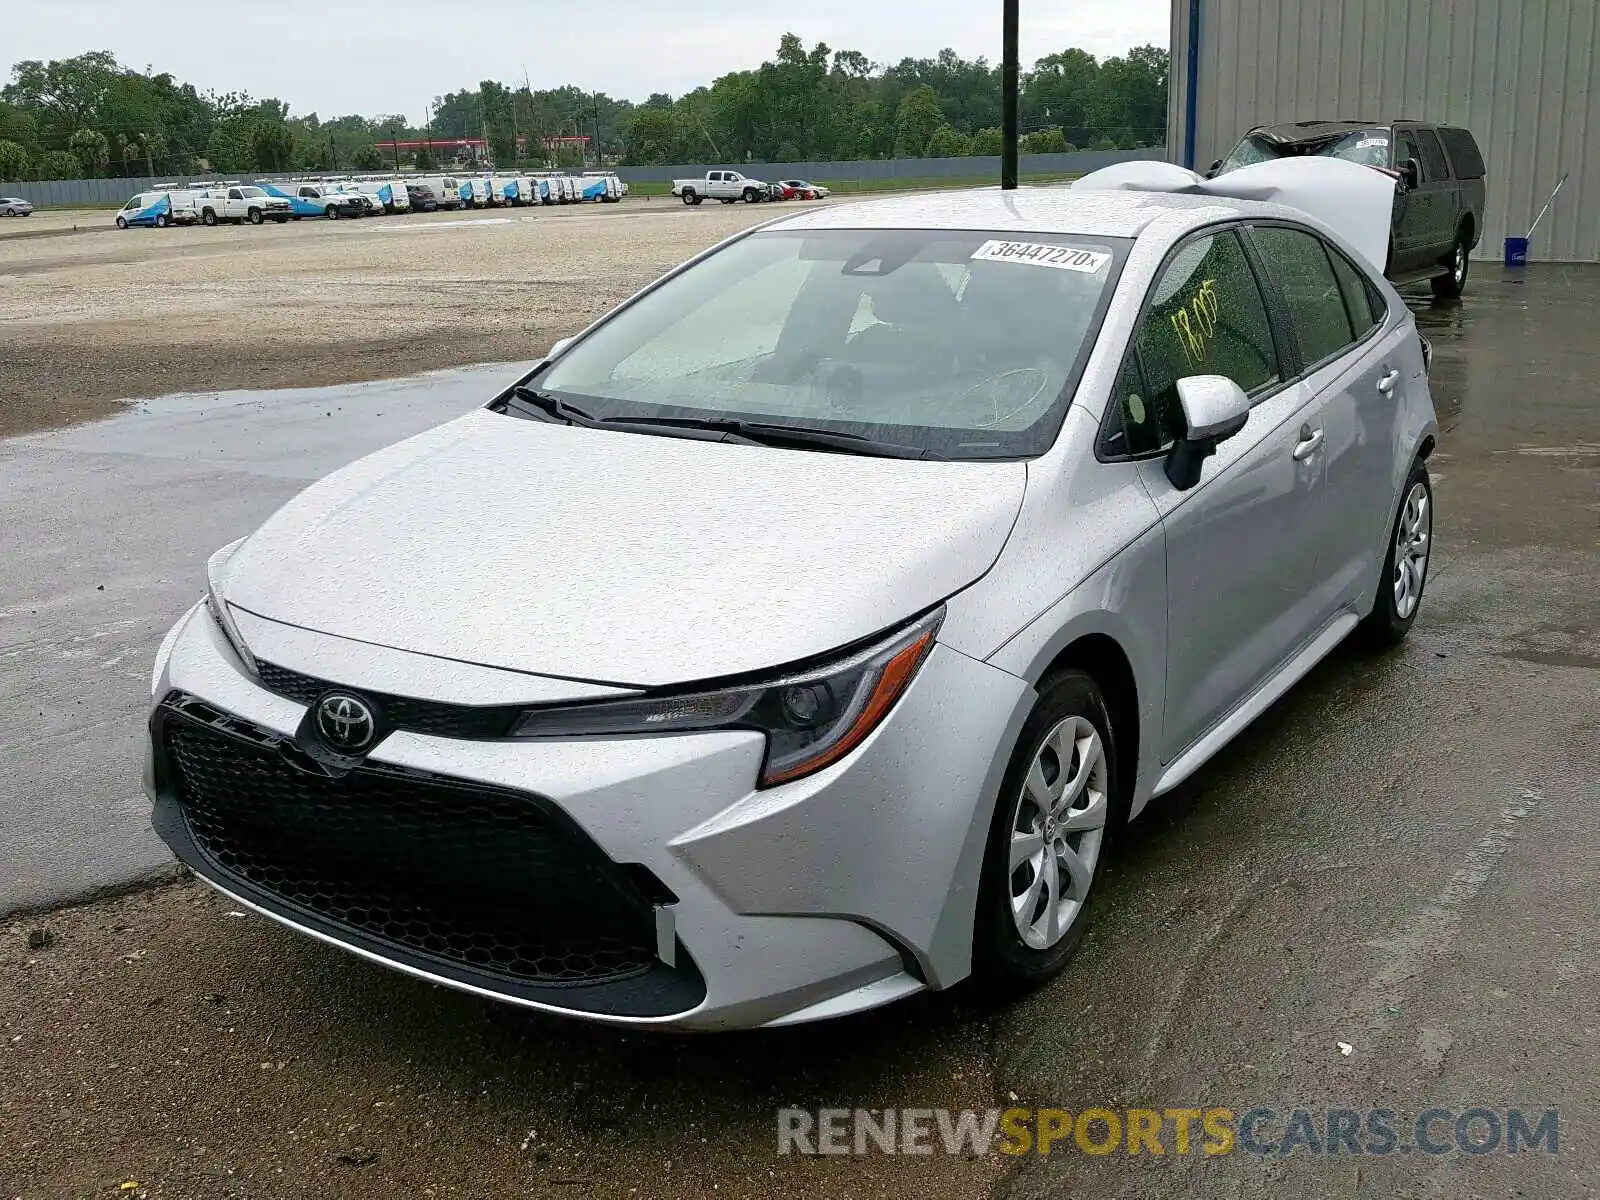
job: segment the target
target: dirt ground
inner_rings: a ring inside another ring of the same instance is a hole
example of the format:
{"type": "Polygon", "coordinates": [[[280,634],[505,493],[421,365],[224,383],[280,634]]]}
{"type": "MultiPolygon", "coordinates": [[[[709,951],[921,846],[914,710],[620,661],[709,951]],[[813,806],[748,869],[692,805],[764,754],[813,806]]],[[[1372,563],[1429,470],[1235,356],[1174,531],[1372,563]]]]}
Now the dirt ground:
{"type": "Polygon", "coordinates": [[[999,1157],[804,1157],[776,1154],[779,1107],[994,1107],[988,1017],[946,996],[827,1026],[730,1037],[638,1035],[557,1021],[413,981],[242,915],[198,882],[181,882],[151,891],[0,925],[0,977],[24,982],[0,989],[0,1197],[46,1200],[119,1196],[155,1200],[465,1197],[739,1198],[924,1196],[945,1200],[987,1196],[1002,1168],[999,1157]]]}
{"type": "Polygon", "coordinates": [[[169,393],[323,385],[397,376],[439,367],[533,358],[675,264],[737,230],[796,207],[710,205],[689,209],[668,199],[638,200],[614,206],[440,214],[336,222],[309,220],[284,225],[71,233],[72,224],[105,227],[111,214],[42,215],[0,227],[0,437],[105,415],[121,400],[169,393]],[[37,236],[39,229],[63,230],[60,236],[37,236]]]}

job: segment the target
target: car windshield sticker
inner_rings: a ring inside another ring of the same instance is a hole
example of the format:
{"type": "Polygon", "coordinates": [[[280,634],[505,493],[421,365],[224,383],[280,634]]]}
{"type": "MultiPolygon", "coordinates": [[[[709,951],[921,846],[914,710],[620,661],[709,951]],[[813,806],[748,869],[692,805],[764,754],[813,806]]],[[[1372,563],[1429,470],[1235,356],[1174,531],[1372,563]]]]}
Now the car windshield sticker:
{"type": "Polygon", "coordinates": [[[1048,267],[1090,274],[1098,273],[1112,258],[1109,253],[1056,245],[998,240],[991,240],[984,243],[971,257],[973,261],[995,261],[1048,267]]]}
{"type": "Polygon", "coordinates": [[[1386,147],[1389,139],[1385,136],[1374,136],[1365,138],[1357,142],[1355,149],[1365,149],[1377,147],[1386,147]]]}

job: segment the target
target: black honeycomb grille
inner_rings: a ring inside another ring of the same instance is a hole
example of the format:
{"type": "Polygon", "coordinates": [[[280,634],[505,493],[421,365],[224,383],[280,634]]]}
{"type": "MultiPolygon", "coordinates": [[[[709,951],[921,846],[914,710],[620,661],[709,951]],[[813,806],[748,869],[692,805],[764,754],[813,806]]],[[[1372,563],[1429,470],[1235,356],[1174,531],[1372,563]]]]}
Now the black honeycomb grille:
{"type": "Polygon", "coordinates": [[[557,985],[592,983],[643,974],[654,965],[653,910],[618,867],[528,796],[367,765],[340,779],[311,774],[289,763],[271,740],[251,740],[172,714],[165,726],[179,804],[198,849],[219,869],[309,913],[418,954],[515,981],[557,985]]]}
{"type": "MultiPolygon", "coordinates": [[[[501,706],[466,706],[374,693],[361,689],[359,694],[377,704],[386,728],[412,731],[433,736],[467,739],[489,739],[509,736],[522,712],[521,708],[501,706]]],[[[266,689],[303,705],[309,705],[326,692],[338,689],[340,685],[271,664],[258,663],[259,679],[266,689]]]]}

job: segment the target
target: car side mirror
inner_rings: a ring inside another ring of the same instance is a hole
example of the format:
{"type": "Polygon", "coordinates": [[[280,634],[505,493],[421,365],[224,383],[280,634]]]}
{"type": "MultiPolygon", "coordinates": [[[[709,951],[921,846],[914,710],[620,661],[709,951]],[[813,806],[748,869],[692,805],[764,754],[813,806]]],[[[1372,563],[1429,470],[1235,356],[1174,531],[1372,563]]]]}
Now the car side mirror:
{"type": "Polygon", "coordinates": [[[1223,159],[1218,159],[1213,162],[1206,173],[1206,178],[1215,178],[1220,171],[1223,165],[1223,159]]]}
{"type": "Polygon", "coordinates": [[[1211,457],[1219,444],[1241,432],[1248,420],[1251,403],[1242,388],[1230,378],[1218,375],[1187,376],[1177,382],[1176,388],[1187,431],[1175,444],[1166,461],[1166,475],[1177,490],[1189,490],[1198,484],[1205,459],[1211,457]]]}
{"type": "Polygon", "coordinates": [[[1414,189],[1420,185],[1420,166],[1416,158],[1408,158],[1400,166],[1400,176],[1405,188],[1414,189]]]}

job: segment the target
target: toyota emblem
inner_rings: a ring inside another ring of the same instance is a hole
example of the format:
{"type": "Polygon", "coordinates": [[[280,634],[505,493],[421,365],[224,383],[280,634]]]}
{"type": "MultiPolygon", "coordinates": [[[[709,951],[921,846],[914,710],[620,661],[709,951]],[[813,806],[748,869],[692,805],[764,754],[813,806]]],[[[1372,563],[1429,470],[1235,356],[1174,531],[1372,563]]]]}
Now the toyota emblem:
{"type": "Polygon", "coordinates": [[[358,753],[372,744],[376,731],[376,720],[372,709],[361,699],[345,693],[333,693],[323,697],[318,703],[316,714],[317,729],[324,741],[335,750],[348,754],[358,753]]]}

